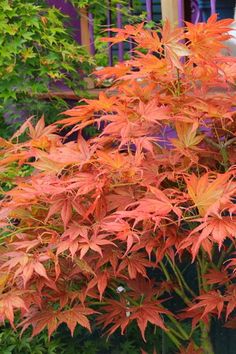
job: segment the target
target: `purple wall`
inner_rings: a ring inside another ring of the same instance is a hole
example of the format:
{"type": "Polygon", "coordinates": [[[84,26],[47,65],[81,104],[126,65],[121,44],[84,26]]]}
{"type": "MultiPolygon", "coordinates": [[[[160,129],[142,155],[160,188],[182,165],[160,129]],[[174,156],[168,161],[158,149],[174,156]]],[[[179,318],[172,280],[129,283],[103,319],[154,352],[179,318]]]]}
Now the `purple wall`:
{"type": "Polygon", "coordinates": [[[81,44],[81,36],[80,23],[80,19],[78,14],[76,10],[73,6],[69,1],[61,0],[47,0],[47,3],[51,6],[53,6],[60,10],[61,10],[62,13],[70,17],[70,21],[68,18],[71,27],[72,27],[74,39],[80,44],[81,44]]]}

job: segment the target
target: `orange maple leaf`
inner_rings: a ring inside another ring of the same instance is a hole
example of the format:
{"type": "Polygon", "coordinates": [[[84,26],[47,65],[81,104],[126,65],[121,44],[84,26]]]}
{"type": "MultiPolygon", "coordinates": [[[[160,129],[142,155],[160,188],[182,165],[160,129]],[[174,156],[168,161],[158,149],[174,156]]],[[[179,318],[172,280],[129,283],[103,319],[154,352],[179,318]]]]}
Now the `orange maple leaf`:
{"type": "Polygon", "coordinates": [[[234,20],[232,19],[225,19],[217,21],[217,14],[213,14],[207,21],[206,23],[202,22],[197,24],[186,22],[187,27],[187,31],[185,35],[189,42],[189,47],[194,60],[201,60],[205,61],[215,56],[220,54],[221,49],[225,47],[224,41],[230,38],[229,30],[231,30],[230,26],[234,20]]]}
{"type": "Polygon", "coordinates": [[[215,211],[216,213],[221,203],[226,204],[230,199],[231,195],[233,195],[236,189],[235,184],[233,183],[231,178],[232,174],[227,172],[226,173],[211,176],[208,172],[204,174],[199,178],[193,174],[186,180],[188,190],[188,194],[195,204],[198,209],[201,216],[204,216],[211,211],[215,211]]]}

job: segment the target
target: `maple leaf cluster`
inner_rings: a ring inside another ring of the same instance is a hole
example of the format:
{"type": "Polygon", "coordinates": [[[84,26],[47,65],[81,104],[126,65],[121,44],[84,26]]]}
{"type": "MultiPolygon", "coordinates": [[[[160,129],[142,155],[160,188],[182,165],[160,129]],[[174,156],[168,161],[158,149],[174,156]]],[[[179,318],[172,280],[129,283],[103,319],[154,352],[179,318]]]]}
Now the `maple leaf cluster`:
{"type": "Polygon", "coordinates": [[[2,230],[0,277],[0,319],[14,323],[14,311],[21,312],[23,331],[32,324],[34,336],[47,327],[50,335],[64,321],[73,333],[77,324],[91,330],[88,316],[96,317],[98,325],[102,325],[110,335],[119,328],[124,332],[131,322],[136,322],[144,339],[147,325],[153,325],[171,334],[175,344],[181,351],[180,334],[189,341],[188,352],[200,353],[202,348],[198,348],[191,340],[191,334],[179,329],[179,319],[192,319],[193,329],[200,323],[208,323],[213,315],[228,320],[236,306],[235,268],[236,264],[234,256],[236,230],[235,213],[236,209],[235,198],[236,187],[235,176],[235,92],[232,87],[236,73],[229,69],[236,64],[235,58],[223,56],[221,51],[229,34],[230,19],[219,21],[214,14],[207,22],[195,25],[187,23],[185,28],[172,28],[167,20],[162,27],[155,30],[145,29],[144,24],[112,30],[115,34],[109,42],[131,41],[137,44],[130,60],[96,72],[100,80],[115,79],[113,88],[101,93],[97,99],[84,99],[83,104],[64,112],[68,117],[46,128],[43,116],[34,127],[30,118],[9,141],[1,140],[0,161],[0,172],[8,170],[12,164],[33,166],[33,173],[29,176],[15,178],[13,188],[5,193],[1,201],[0,219],[2,230]],[[186,281],[180,264],[196,264],[199,283],[198,290],[186,281]],[[93,124],[101,129],[101,133],[87,141],[82,138],[82,129],[93,124]],[[180,297],[187,306],[181,313],[175,313],[169,304],[174,296],[180,297]],[[62,125],[70,128],[68,135],[78,132],[78,140],[65,142],[59,133],[62,125]],[[172,325],[181,333],[176,337],[169,332],[172,325]],[[22,141],[21,134],[28,134],[28,139],[22,141]]]}

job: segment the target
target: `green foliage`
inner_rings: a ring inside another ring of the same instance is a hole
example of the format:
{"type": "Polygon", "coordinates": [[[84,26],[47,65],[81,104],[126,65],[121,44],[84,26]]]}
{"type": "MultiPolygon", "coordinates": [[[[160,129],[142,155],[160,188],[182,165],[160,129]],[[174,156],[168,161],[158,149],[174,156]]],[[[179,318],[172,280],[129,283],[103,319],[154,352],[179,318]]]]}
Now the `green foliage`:
{"type": "Polygon", "coordinates": [[[62,100],[42,101],[37,99],[37,94],[44,93],[60,79],[69,87],[75,90],[81,89],[85,87],[81,74],[89,71],[93,64],[93,60],[84,48],[77,43],[72,37],[70,28],[64,24],[69,20],[57,8],[48,7],[46,1],[29,0],[2,0],[0,3],[0,78],[1,82],[0,91],[0,136],[7,138],[22,124],[22,121],[32,115],[40,116],[44,113],[47,118],[47,123],[53,123],[57,118],[57,114],[67,108],[66,103],[62,100]]]}
{"type": "Polygon", "coordinates": [[[59,353],[59,349],[61,348],[62,343],[54,339],[51,341],[48,340],[48,337],[46,332],[41,333],[40,335],[34,338],[31,338],[29,332],[27,332],[21,336],[18,331],[14,331],[10,328],[6,326],[1,328],[0,335],[0,350],[1,354],[55,354],[59,353]]]}
{"type": "Polygon", "coordinates": [[[13,127],[9,125],[7,125],[3,117],[4,116],[0,116],[0,137],[5,138],[3,139],[8,139],[11,135],[12,137],[13,131],[13,127]]]}
{"type": "MultiPolygon", "coordinates": [[[[68,19],[57,9],[48,7],[45,0],[22,0],[3,0],[0,4],[0,78],[1,82],[0,93],[0,136],[8,139],[27,117],[34,115],[38,117],[45,114],[47,125],[58,120],[58,113],[68,108],[63,100],[39,101],[35,95],[47,92],[50,84],[62,79],[68,87],[73,88],[79,96],[85,85],[80,74],[90,70],[95,62],[99,67],[108,65],[107,44],[99,40],[104,34],[103,30],[106,29],[107,7],[96,0],[72,0],[73,5],[79,9],[86,6],[94,15],[94,23],[96,54],[94,59],[90,58],[85,49],[77,44],[72,38],[69,27],[64,25],[68,19]]],[[[124,23],[131,23],[140,21],[145,18],[145,13],[141,11],[140,1],[136,0],[134,4],[135,12],[128,9],[128,1],[118,1],[123,5],[121,10],[124,23]]],[[[116,11],[117,0],[111,0],[112,23],[116,23],[116,11]]],[[[113,57],[116,63],[117,58],[113,57]]]]}
{"type": "MultiPolygon", "coordinates": [[[[87,6],[88,11],[92,13],[94,18],[94,26],[95,46],[96,50],[95,57],[95,61],[98,66],[108,66],[108,61],[107,44],[99,40],[106,35],[107,25],[108,2],[103,2],[96,0],[71,0],[71,2],[75,7],[79,9],[87,6]]],[[[141,4],[140,0],[135,0],[133,3],[133,8],[129,8],[129,0],[110,0],[111,23],[111,27],[116,27],[117,15],[117,4],[121,5],[120,11],[122,15],[122,21],[124,25],[129,23],[131,24],[140,22],[145,21],[146,17],[146,12],[142,10],[141,4]]],[[[118,62],[118,58],[115,56],[113,56],[114,63],[118,62]]],[[[127,52],[126,59],[129,59],[129,54],[127,52]]]]}
{"type": "Polygon", "coordinates": [[[70,87],[77,83],[79,77],[78,68],[87,69],[90,62],[85,50],[74,41],[69,31],[64,25],[66,18],[60,11],[55,8],[48,8],[44,2],[39,6],[36,1],[16,0],[2,0],[0,4],[0,77],[1,81],[0,94],[0,98],[5,101],[10,98],[16,99],[19,95],[26,94],[26,95],[47,92],[50,81],[63,79],[70,87]]]}
{"type": "MultiPolygon", "coordinates": [[[[121,12],[124,17],[124,20],[130,22],[135,23],[139,22],[143,20],[146,13],[141,11],[141,1],[137,0],[133,1],[133,8],[129,8],[129,0],[110,0],[110,10],[113,15],[117,14],[117,4],[121,5],[121,12]],[[134,10],[135,8],[135,14],[134,10]]],[[[105,21],[107,17],[108,7],[108,2],[101,2],[97,0],[71,0],[70,2],[78,9],[86,7],[88,8],[89,12],[93,13],[97,20],[96,24],[101,25],[105,21]]],[[[115,20],[115,16],[112,19],[115,20]]],[[[115,21],[113,24],[115,25],[115,21]]]]}
{"type": "Polygon", "coordinates": [[[107,340],[98,330],[94,330],[93,334],[90,334],[77,325],[73,338],[66,327],[62,325],[52,337],[49,342],[46,331],[44,331],[35,337],[31,338],[31,334],[28,330],[21,336],[18,330],[15,331],[7,326],[1,327],[0,336],[0,350],[1,354],[87,354],[141,354],[141,349],[145,350],[148,354],[152,354],[154,348],[162,348],[162,354],[170,354],[175,353],[173,345],[166,335],[158,330],[152,331],[149,327],[147,333],[147,341],[145,344],[135,326],[133,324],[122,337],[119,333],[114,334],[107,340]]]}

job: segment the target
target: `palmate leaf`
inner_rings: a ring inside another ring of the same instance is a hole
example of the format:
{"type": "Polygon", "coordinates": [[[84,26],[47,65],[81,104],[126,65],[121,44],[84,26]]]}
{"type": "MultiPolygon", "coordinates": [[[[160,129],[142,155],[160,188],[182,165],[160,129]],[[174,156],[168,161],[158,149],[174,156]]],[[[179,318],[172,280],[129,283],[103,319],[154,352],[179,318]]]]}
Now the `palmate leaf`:
{"type": "Polygon", "coordinates": [[[85,237],[79,241],[80,245],[79,247],[80,251],[80,258],[83,258],[84,256],[88,251],[90,249],[95,252],[99,253],[102,257],[102,246],[109,245],[115,245],[114,243],[106,238],[106,235],[101,235],[103,234],[98,235],[94,234],[90,239],[87,237],[85,237]]]}
{"type": "Polygon", "coordinates": [[[57,255],[67,250],[71,252],[72,258],[78,250],[80,253],[80,260],[86,255],[89,250],[99,253],[102,257],[102,248],[107,245],[111,245],[116,246],[113,242],[108,239],[106,234],[96,234],[96,229],[90,237],[89,232],[89,228],[81,226],[79,224],[73,223],[69,227],[63,234],[57,249],[57,255]]]}
{"type": "Polygon", "coordinates": [[[111,38],[106,38],[106,37],[101,39],[102,41],[107,42],[116,43],[124,41],[124,39],[125,39],[131,36],[136,36],[143,30],[144,24],[145,23],[142,23],[135,26],[128,25],[124,26],[124,29],[114,28],[112,28],[108,29],[112,32],[118,33],[113,37],[111,38]]]}
{"type": "Polygon", "coordinates": [[[191,246],[190,251],[194,261],[201,245],[209,255],[211,259],[211,255],[212,247],[213,243],[217,243],[221,249],[224,241],[227,237],[231,238],[235,238],[236,232],[236,226],[234,220],[235,219],[231,217],[214,215],[210,215],[206,218],[195,219],[195,221],[199,221],[200,225],[193,229],[187,238],[181,242],[179,249],[183,249],[191,246]]]}
{"type": "Polygon", "coordinates": [[[164,51],[165,55],[173,66],[177,68],[182,71],[182,69],[183,71],[182,64],[179,59],[184,56],[189,56],[190,52],[187,46],[183,43],[181,43],[181,39],[184,38],[183,29],[181,28],[173,28],[168,20],[166,20],[160,32],[161,32],[162,39],[161,37],[161,43],[164,48],[164,51]]]}
{"type": "Polygon", "coordinates": [[[201,216],[205,216],[207,212],[212,211],[216,211],[220,205],[220,203],[225,204],[229,201],[231,196],[235,193],[235,184],[232,180],[232,174],[229,172],[225,172],[227,173],[210,176],[209,172],[204,174],[199,178],[193,174],[186,181],[188,189],[188,193],[190,197],[193,201],[198,209],[201,216]]]}
{"type": "Polygon", "coordinates": [[[66,144],[63,148],[59,146],[51,149],[49,153],[38,149],[34,156],[38,159],[36,161],[30,164],[39,170],[51,173],[59,173],[64,168],[69,165],[78,164],[82,165],[88,161],[90,157],[89,149],[86,155],[85,151],[79,151],[79,144],[66,144]]]}
{"type": "Polygon", "coordinates": [[[101,91],[97,100],[93,99],[94,100],[88,99],[84,99],[81,101],[87,103],[87,105],[83,105],[79,106],[67,111],[66,111],[62,113],[68,115],[72,118],[65,118],[61,120],[57,121],[57,124],[63,124],[64,126],[73,125],[81,122],[82,121],[89,121],[88,125],[89,124],[93,123],[94,119],[95,118],[91,119],[93,116],[94,112],[101,111],[105,112],[109,112],[113,110],[116,102],[116,98],[114,97],[109,97],[101,91]]]}
{"type": "Polygon", "coordinates": [[[218,314],[218,318],[222,317],[222,312],[225,310],[226,327],[230,328],[234,328],[235,324],[235,319],[233,318],[228,321],[229,317],[236,308],[236,289],[234,284],[231,284],[228,288],[227,292],[223,295],[218,291],[214,290],[208,291],[208,293],[199,296],[195,299],[199,302],[190,307],[185,314],[181,315],[183,318],[192,317],[193,321],[193,327],[201,320],[206,321],[206,316],[218,314]],[[189,312],[189,315],[186,313],[189,312]]]}
{"type": "Polygon", "coordinates": [[[217,14],[213,14],[207,21],[207,23],[199,23],[195,25],[187,22],[187,31],[186,36],[190,42],[190,50],[194,60],[201,60],[206,61],[210,59],[208,58],[220,53],[220,51],[224,46],[224,41],[230,38],[230,26],[234,19],[225,19],[217,21],[217,14]]]}
{"type": "MultiPolygon", "coordinates": [[[[124,205],[128,205],[132,203],[135,198],[135,196],[134,192],[132,188],[128,186],[129,187],[120,187],[114,188],[112,192],[107,195],[106,196],[107,211],[118,210],[123,210],[124,206],[124,205]]],[[[113,222],[112,218],[108,219],[109,218],[105,219],[103,223],[104,227],[104,230],[110,231],[108,229],[110,222],[113,222]]],[[[115,228],[117,223],[113,224],[115,228]]],[[[119,227],[119,222],[117,227],[119,227]]]]}
{"type": "Polygon", "coordinates": [[[48,308],[35,313],[31,314],[22,321],[20,325],[22,328],[22,332],[26,330],[29,326],[33,327],[32,337],[38,334],[45,328],[47,327],[49,338],[52,334],[58,327],[62,323],[66,323],[71,332],[71,335],[73,335],[76,325],[78,324],[85,328],[91,332],[90,324],[87,316],[97,312],[93,310],[79,305],[77,305],[68,310],[64,310],[53,311],[52,309],[48,308]]]}
{"type": "Polygon", "coordinates": [[[147,267],[151,267],[152,266],[152,262],[146,259],[145,255],[140,253],[137,253],[133,252],[130,256],[126,256],[121,262],[117,270],[117,274],[121,273],[125,270],[127,271],[130,279],[134,279],[136,278],[138,274],[140,274],[144,277],[147,277],[147,267]]]}
{"type": "Polygon", "coordinates": [[[146,104],[140,101],[137,112],[139,115],[140,113],[141,119],[147,120],[149,122],[157,123],[158,121],[169,120],[170,110],[168,107],[159,107],[156,100],[151,100],[146,104]]]}
{"type": "Polygon", "coordinates": [[[170,82],[173,78],[172,73],[170,70],[170,65],[165,58],[160,59],[153,55],[154,54],[149,54],[145,55],[141,53],[138,53],[138,59],[135,63],[135,65],[140,71],[133,72],[131,71],[119,79],[126,81],[130,81],[132,83],[138,79],[142,79],[146,85],[149,83],[149,79],[155,79],[154,83],[155,82],[170,82]]]}
{"type": "Polygon", "coordinates": [[[203,133],[202,135],[197,135],[197,131],[198,127],[197,124],[193,124],[181,122],[182,123],[176,122],[175,124],[176,130],[178,137],[178,139],[170,139],[171,142],[176,148],[179,151],[184,155],[188,156],[190,159],[194,159],[197,157],[193,155],[193,150],[198,150],[200,153],[201,149],[198,146],[201,141],[202,141],[204,137],[203,133]]]}
{"type": "Polygon", "coordinates": [[[33,141],[38,139],[41,137],[45,136],[49,138],[52,138],[57,139],[59,136],[53,133],[57,132],[56,131],[56,127],[54,126],[50,126],[46,127],[45,125],[45,121],[44,116],[42,116],[34,127],[31,122],[33,118],[34,117],[30,117],[16,132],[12,137],[11,140],[12,141],[17,138],[21,136],[27,129],[28,131],[29,136],[32,140],[33,141]]]}
{"type": "Polygon", "coordinates": [[[180,320],[191,319],[192,319],[192,330],[194,330],[199,324],[199,322],[201,322],[205,324],[207,326],[209,325],[211,317],[216,314],[216,311],[211,313],[205,314],[203,317],[203,311],[201,307],[197,307],[199,308],[189,308],[177,316],[180,320]]]}
{"type": "Polygon", "coordinates": [[[88,283],[87,290],[88,291],[93,288],[96,287],[97,287],[99,294],[99,298],[101,302],[104,293],[108,285],[108,281],[111,277],[111,275],[108,271],[104,270],[96,275],[95,273],[95,277],[88,283]]]}
{"type": "Polygon", "coordinates": [[[236,306],[236,288],[234,284],[233,284],[229,286],[225,297],[225,301],[227,302],[226,309],[226,313],[225,317],[227,322],[228,318],[232,313],[235,310],[236,306]]]}
{"type": "Polygon", "coordinates": [[[102,151],[98,151],[97,153],[98,159],[105,167],[106,165],[112,170],[119,170],[132,168],[130,162],[129,156],[125,156],[125,155],[120,153],[110,154],[108,152],[102,151]]]}
{"type": "Polygon", "coordinates": [[[62,220],[65,228],[68,224],[72,216],[72,204],[70,200],[68,199],[66,195],[62,195],[61,197],[60,195],[56,198],[54,198],[53,203],[49,210],[46,220],[46,221],[50,219],[51,216],[59,212],[60,212],[62,220]]]}
{"type": "Polygon", "coordinates": [[[50,335],[64,321],[73,333],[76,323],[90,329],[87,316],[94,314],[110,335],[120,327],[122,334],[132,322],[136,322],[144,339],[147,326],[156,326],[166,332],[165,316],[176,326],[176,339],[168,333],[177,347],[183,346],[182,352],[199,352],[192,343],[182,343],[181,324],[161,303],[167,298],[180,299],[189,306],[178,318],[185,321],[192,320],[193,333],[202,329],[199,322],[209,327],[213,316],[229,320],[235,309],[235,260],[231,251],[235,244],[235,168],[231,166],[235,131],[233,104],[234,96],[229,85],[235,75],[228,67],[224,78],[224,63],[233,64],[235,59],[225,59],[220,51],[231,21],[217,22],[214,15],[206,24],[189,25],[183,29],[171,27],[168,22],[156,30],[145,30],[143,23],[113,31],[118,35],[109,40],[117,43],[125,38],[138,44],[129,61],[97,72],[99,79],[116,79],[112,90],[105,91],[95,99],[84,99],[78,106],[66,111],[67,118],[60,120],[58,124],[70,127],[66,139],[60,137],[60,129],[55,125],[46,127],[42,118],[35,126],[30,119],[9,143],[2,141],[0,167],[5,176],[11,163],[16,171],[21,170],[21,164],[33,164],[32,175],[21,175],[10,179],[15,188],[2,193],[0,217],[2,230],[1,269],[1,298],[13,295],[25,301],[25,305],[17,298],[15,308],[11,301],[6,314],[0,304],[1,319],[9,318],[13,325],[13,311],[19,311],[23,327],[33,326],[33,336],[47,327],[50,335]],[[200,269],[194,291],[189,286],[185,265],[193,269],[198,263],[200,269]],[[103,131],[87,141],[82,138],[83,128],[92,124],[103,131]],[[66,142],[72,133],[78,133],[78,140],[66,142]],[[17,142],[22,134],[29,136],[24,143],[17,142]],[[190,265],[188,253],[192,254],[194,264],[190,265]],[[97,308],[102,314],[96,314],[90,308],[97,308]],[[222,267],[226,258],[230,263],[222,267]],[[180,59],[187,55],[186,62],[180,59]]]}
{"type": "Polygon", "coordinates": [[[93,73],[94,74],[99,78],[101,77],[101,79],[99,80],[103,81],[107,79],[114,78],[118,79],[118,78],[122,77],[130,71],[130,65],[127,64],[129,63],[119,63],[112,67],[105,67],[104,69],[98,70],[93,73]]]}
{"type": "Polygon", "coordinates": [[[170,312],[160,306],[160,302],[156,301],[156,302],[153,301],[149,303],[144,301],[142,305],[134,310],[131,315],[131,320],[136,320],[139,328],[141,332],[143,340],[145,341],[145,330],[147,326],[148,322],[149,322],[155,325],[163,330],[167,330],[166,326],[165,325],[161,316],[163,314],[170,314],[170,312]]]}
{"type": "Polygon", "coordinates": [[[211,285],[212,284],[217,284],[222,285],[229,282],[231,277],[230,276],[225,268],[220,269],[222,270],[214,269],[210,269],[206,275],[204,276],[207,281],[207,284],[211,285]]]}
{"type": "Polygon", "coordinates": [[[144,301],[142,305],[138,306],[132,306],[128,301],[123,298],[119,301],[113,300],[108,300],[108,305],[105,306],[104,309],[106,313],[99,318],[99,323],[102,323],[105,328],[109,326],[110,327],[107,331],[109,336],[117,330],[120,326],[122,335],[131,321],[136,321],[142,335],[143,340],[146,341],[145,336],[145,330],[149,322],[166,331],[166,328],[163,320],[161,316],[163,314],[170,314],[170,312],[161,306],[161,301],[151,301],[153,302],[144,301]]]}
{"type": "Polygon", "coordinates": [[[199,242],[202,242],[201,241],[209,236],[211,236],[213,240],[214,241],[218,243],[220,247],[221,247],[226,237],[235,237],[236,233],[236,226],[232,217],[218,217],[213,215],[213,216],[208,217],[206,221],[203,221],[201,225],[192,231],[192,234],[201,230],[202,230],[201,234],[199,238],[199,242]]]}
{"type": "Polygon", "coordinates": [[[131,229],[130,224],[126,221],[122,219],[117,220],[115,215],[112,219],[112,217],[103,219],[102,225],[102,229],[111,235],[114,235],[116,240],[118,240],[122,242],[126,242],[127,247],[125,255],[128,253],[133,245],[138,242],[139,244],[140,240],[139,233],[133,229],[131,229]]]}
{"type": "Polygon", "coordinates": [[[12,292],[12,291],[0,295],[0,322],[4,322],[7,318],[9,320],[11,325],[14,327],[14,309],[20,309],[25,311],[29,311],[23,299],[22,298],[23,292],[18,291],[12,292]]]}
{"type": "Polygon", "coordinates": [[[4,263],[0,268],[11,271],[14,271],[14,277],[22,277],[23,281],[24,287],[25,288],[30,279],[36,274],[48,280],[49,279],[45,268],[42,262],[46,261],[51,258],[47,254],[42,254],[39,256],[25,253],[24,251],[18,251],[14,252],[9,252],[5,255],[10,259],[4,263]]]}
{"type": "Polygon", "coordinates": [[[203,318],[207,315],[215,312],[218,314],[218,318],[220,317],[222,312],[224,308],[224,304],[225,300],[224,298],[219,291],[211,290],[213,291],[209,291],[205,294],[201,295],[196,298],[197,303],[190,306],[189,310],[188,311],[200,310],[201,312],[201,318],[203,318]]]}
{"type": "MultiPolygon", "coordinates": [[[[179,218],[181,215],[181,209],[174,205],[175,199],[171,200],[162,191],[155,187],[150,186],[150,193],[146,193],[145,197],[138,200],[137,201],[126,206],[125,210],[116,212],[117,220],[121,218],[124,219],[129,219],[133,220],[133,229],[140,221],[144,222],[148,220],[152,219],[155,223],[154,229],[161,224],[162,220],[168,219],[169,212],[175,213],[179,218]]],[[[170,194],[172,191],[169,191],[170,194]]]]}

